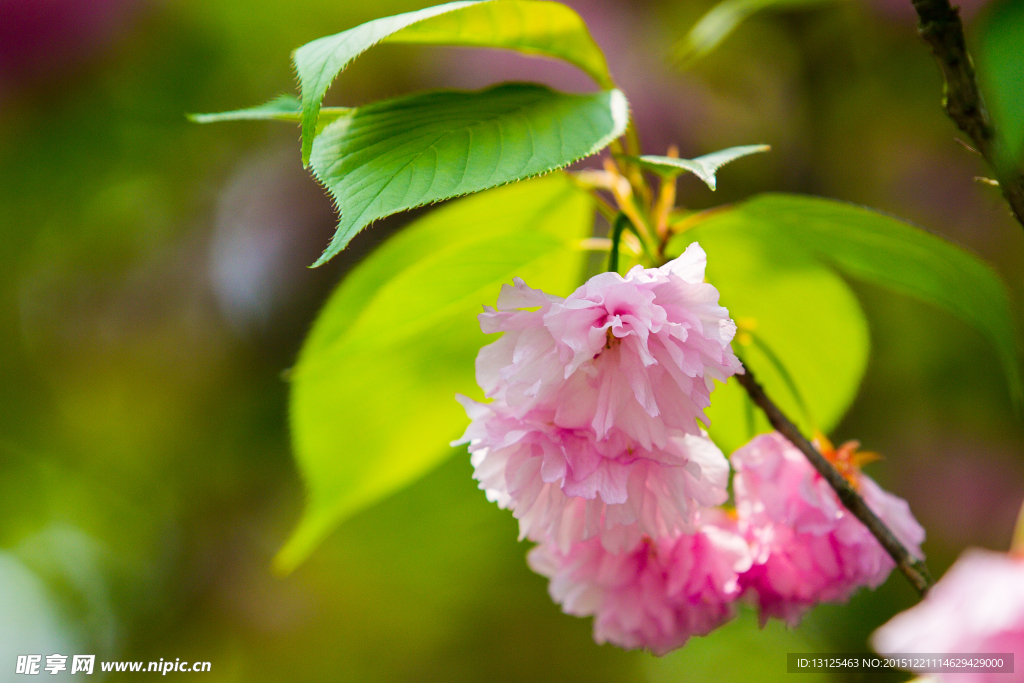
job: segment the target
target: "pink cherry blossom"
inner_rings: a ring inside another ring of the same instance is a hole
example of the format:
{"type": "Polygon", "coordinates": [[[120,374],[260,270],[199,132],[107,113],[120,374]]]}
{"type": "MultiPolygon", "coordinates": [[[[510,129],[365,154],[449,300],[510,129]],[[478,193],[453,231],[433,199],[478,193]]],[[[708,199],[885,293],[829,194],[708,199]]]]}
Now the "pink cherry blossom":
{"type": "MultiPolygon", "coordinates": [[[[844,602],[859,586],[878,587],[896,565],[871,533],[842,506],[836,494],[801,453],[779,433],[760,435],[731,455],[734,472],[733,486],[739,524],[753,546],[754,564],[740,581],[759,604],[762,623],[773,616],[795,626],[806,611],[819,602],[844,602]]],[[[918,556],[925,533],[913,517],[905,501],[884,491],[871,479],[846,463],[848,475],[867,504],[912,552],[918,556]]],[[[835,452],[824,448],[826,457],[835,452]]]]}
{"type": "Polygon", "coordinates": [[[718,305],[718,291],[703,281],[706,255],[695,242],[678,258],[655,270],[635,266],[625,277],[608,271],[592,278],[564,300],[528,287],[521,279],[503,288],[495,309],[488,309],[479,317],[485,333],[505,332],[499,340],[483,348],[476,361],[477,379],[486,396],[514,408],[520,418],[536,407],[552,411],[556,424],[568,428],[591,428],[601,441],[617,430],[645,448],[664,447],[672,429],[698,435],[714,380],[723,381],[742,369],[729,344],[736,331],[726,309],[718,305]]]}
{"type": "Polygon", "coordinates": [[[596,539],[579,542],[564,553],[552,544],[538,545],[529,552],[528,561],[533,570],[550,578],[549,592],[568,615],[594,616],[594,638],[599,643],[610,642],[624,648],[647,648],[660,656],[683,645],[691,636],[705,635],[730,619],[735,613],[734,603],[741,593],[738,575],[751,565],[748,545],[729,520],[713,511],[707,511],[714,521],[701,524],[698,532],[654,539],[644,536],[627,552],[611,553],[596,539]]]}
{"type": "Polygon", "coordinates": [[[897,615],[874,633],[872,643],[875,650],[883,654],[908,652],[917,653],[1015,653],[1014,674],[981,672],[936,673],[930,676],[939,683],[953,681],[965,683],[1006,683],[1024,681],[1024,557],[977,549],[967,550],[936,584],[921,603],[897,615]]]}
{"type": "MultiPolygon", "coordinates": [[[[512,510],[521,523],[521,535],[539,541],[553,539],[564,551],[574,542],[625,525],[637,524],[638,533],[659,537],[691,530],[694,510],[701,505],[714,505],[725,501],[729,464],[699,429],[715,378],[722,381],[741,368],[728,343],[736,331],[713,286],[703,282],[705,254],[695,243],[677,259],[658,269],[633,268],[624,278],[615,272],[597,275],[564,300],[531,288],[517,278],[514,286],[504,286],[495,309],[488,309],[479,317],[485,333],[504,333],[497,341],[481,349],[476,361],[477,379],[490,404],[459,397],[472,421],[460,443],[468,442],[476,477],[491,499],[512,510]]],[[[605,543],[631,543],[638,538],[610,532],[605,543]]]]}
{"type": "Polygon", "coordinates": [[[607,547],[614,551],[635,543],[641,535],[666,536],[692,530],[694,515],[699,506],[712,506],[726,501],[729,470],[725,457],[707,437],[674,432],[662,449],[650,450],[631,444],[619,431],[600,441],[591,430],[563,428],[533,411],[524,419],[515,418],[514,411],[498,402],[482,404],[461,398],[472,420],[463,438],[469,441],[475,476],[491,501],[511,510],[520,523],[520,538],[555,542],[564,552],[572,543],[601,534],[607,547]],[[615,530],[620,526],[630,528],[630,533],[615,530]]]}

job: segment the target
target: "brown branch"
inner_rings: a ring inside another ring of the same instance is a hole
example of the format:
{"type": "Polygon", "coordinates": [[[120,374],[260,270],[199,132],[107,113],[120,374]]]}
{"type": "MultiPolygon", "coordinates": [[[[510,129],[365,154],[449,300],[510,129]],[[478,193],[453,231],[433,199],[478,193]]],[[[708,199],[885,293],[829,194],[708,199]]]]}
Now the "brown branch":
{"type": "Polygon", "coordinates": [[[896,563],[900,570],[923,597],[934,583],[923,560],[916,560],[908,550],[877,515],[868,506],[864,500],[844,477],[814,447],[801,433],[794,423],[768,398],[748,367],[743,374],[734,375],[753,401],[765,414],[772,426],[805,455],[815,469],[835,491],[845,508],[865,525],[896,563]]]}
{"type": "Polygon", "coordinates": [[[928,43],[944,77],[943,106],[947,114],[963,132],[969,136],[977,149],[995,171],[1004,196],[1018,222],[1024,227],[1024,178],[1016,159],[1004,159],[1000,139],[986,109],[978,87],[972,60],[966,48],[962,23],[957,8],[951,6],[948,0],[912,0],[919,17],[919,35],[928,43]]]}

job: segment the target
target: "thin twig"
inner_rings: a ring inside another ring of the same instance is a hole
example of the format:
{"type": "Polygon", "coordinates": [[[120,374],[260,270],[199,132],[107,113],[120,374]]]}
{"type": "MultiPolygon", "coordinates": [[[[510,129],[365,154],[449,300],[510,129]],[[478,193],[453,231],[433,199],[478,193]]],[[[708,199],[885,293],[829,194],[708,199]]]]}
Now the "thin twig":
{"type": "Polygon", "coordinates": [[[843,505],[859,520],[863,523],[897,564],[900,570],[923,597],[934,583],[923,560],[915,559],[908,550],[872,510],[846,479],[814,447],[801,433],[798,429],[767,396],[748,367],[744,373],[734,376],[748,393],[751,399],[765,414],[772,426],[785,437],[806,456],[812,465],[836,492],[843,505]]]}
{"type": "Polygon", "coordinates": [[[967,52],[961,19],[957,8],[951,6],[949,0],[912,0],[919,18],[919,34],[928,44],[937,60],[944,78],[943,106],[947,114],[973,142],[976,149],[996,172],[1000,188],[1016,219],[1024,227],[1024,176],[1016,159],[1005,158],[1002,143],[986,109],[978,87],[972,60],[967,52]]]}

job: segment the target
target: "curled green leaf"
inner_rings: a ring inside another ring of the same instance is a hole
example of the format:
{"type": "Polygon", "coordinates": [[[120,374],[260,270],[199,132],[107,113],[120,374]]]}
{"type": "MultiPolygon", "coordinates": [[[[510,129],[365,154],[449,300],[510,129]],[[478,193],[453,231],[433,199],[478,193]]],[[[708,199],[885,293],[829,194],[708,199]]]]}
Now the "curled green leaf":
{"type": "Polygon", "coordinates": [[[716,173],[725,164],[742,157],[757,153],[770,151],[771,147],[767,144],[732,147],[692,159],[682,159],[664,156],[647,155],[634,159],[642,166],[662,175],[670,177],[686,172],[691,172],[707,184],[712,191],[716,190],[717,182],[716,173]]]}

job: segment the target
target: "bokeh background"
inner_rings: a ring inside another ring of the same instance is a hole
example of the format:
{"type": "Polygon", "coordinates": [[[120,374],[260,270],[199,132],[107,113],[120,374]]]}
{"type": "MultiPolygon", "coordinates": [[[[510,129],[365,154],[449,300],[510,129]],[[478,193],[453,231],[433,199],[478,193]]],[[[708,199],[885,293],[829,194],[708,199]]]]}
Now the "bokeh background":
{"type": "MultiPolygon", "coordinates": [[[[95,653],[99,659],[212,661],[211,673],[169,675],[215,681],[784,681],[786,651],[862,651],[870,631],[914,598],[898,574],[876,592],[862,591],[846,606],[820,606],[794,632],[773,624],[761,632],[750,614],[664,658],[593,644],[588,621],[562,615],[527,568],[512,516],[485,502],[461,450],[424,479],[347,521],[293,576],[275,578],[268,567],[301,512],[302,489],[290,456],[286,421],[287,373],[316,310],[347,269],[411,215],[381,221],[325,268],[307,269],[331,236],[334,218],[329,200],[300,166],[297,128],[274,123],[189,124],[183,113],[239,108],[295,88],[288,53],[309,40],[379,17],[432,4],[416,0],[0,0],[0,680],[12,679],[16,654],[95,653]]],[[[660,153],[674,142],[687,157],[738,144],[771,143],[773,152],[726,167],[714,195],[692,176],[680,180],[681,203],[699,209],[767,190],[808,192],[878,207],[959,243],[997,266],[1021,310],[1024,238],[994,189],[973,180],[987,173],[980,159],[953,141],[957,132],[939,109],[941,77],[916,32],[910,0],[850,0],[755,16],[707,58],[683,73],[668,60],[673,45],[713,3],[706,0],[654,1],[568,0],[586,19],[633,106],[647,153],[660,153]]],[[[833,437],[857,439],[886,457],[867,471],[909,502],[930,535],[924,549],[938,574],[968,545],[1005,549],[1024,493],[1024,441],[992,350],[966,325],[924,305],[855,284],[870,318],[873,346],[869,371],[854,407],[833,437]]],[[[426,87],[479,87],[496,81],[528,78],[575,90],[593,87],[569,67],[496,52],[385,45],[366,54],[334,84],[329,103],[357,104],[426,87]]],[[[970,40],[1000,5],[964,2],[970,40]]],[[[803,676],[802,680],[853,680],[848,677],[803,676]]]]}

